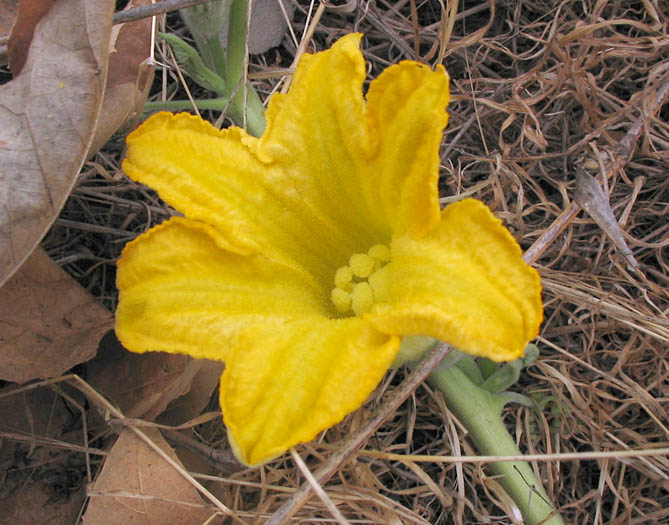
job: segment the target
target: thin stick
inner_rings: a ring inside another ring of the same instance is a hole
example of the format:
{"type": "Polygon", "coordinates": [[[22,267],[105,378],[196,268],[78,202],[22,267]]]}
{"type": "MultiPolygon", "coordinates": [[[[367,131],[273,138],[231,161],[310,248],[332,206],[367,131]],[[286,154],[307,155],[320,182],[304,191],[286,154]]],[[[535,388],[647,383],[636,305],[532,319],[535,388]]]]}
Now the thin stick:
{"type": "Polygon", "coordinates": [[[341,525],[350,525],[349,523],[336,506],[328,496],[321,485],[317,481],[302,459],[292,446],[289,450],[294,461],[320,499],[330,512],[341,525]]]}
{"type": "Polygon", "coordinates": [[[195,113],[199,116],[201,116],[200,112],[188,86],[183,75],[179,66],[178,61],[173,50],[171,46],[168,45],[167,48],[169,52],[171,60],[173,61],[176,67],[174,68],[181,83],[182,87],[183,87],[195,113]]]}
{"type": "Polygon", "coordinates": [[[26,435],[9,432],[0,431],[0,438],[7,439],[13,441],[23,442],[41,446],[59,448],[87,454],[93,454],[101,456],[105,456],[109,453],[100,449],[87,446],[82,446],[65,442],[50,438],[31,435],[26,435]]]}
{"type": "Polygon", "coordinates": [[[115,25],[153,16],[160,15],[169,12],[213,1],[211,0],[164,0],[163,2],[133,8],[115,13],[113,19],[113,24],[115,25]]]}
{"type": "Polygon", "coordinates": [[[420,61],[420,30],[418,13],[416,4],[416,0],[410,0],[411,18],[413,30],[414,42],[414,58],[416,61],[420,61]]]}
{"type": "MultiPolygon", "coordinates": [[[[290,67],[292,69],[296,68],[301,57],[304,53],[311,38],[312,38],[316,28],[326,8],[326,3],[321,1],[303,37],[297,50],[293,61],[290,67]]],[[[287,75],[284,80],[284,83],[281,89],[281,93],[286,94],[292,81],[292,75],[287,75]]]]}
{"type": "MultiPolygon", "coordinates": [[[[314,472],[314,479],[322,486],[340,467],[343,463],[359,449],[385,420],[393,414],[406,399],[427,377],[452,350],[451,346],[444,344],[439,344],[423,360],[388,399],[376,410],[372,418],[357,432],[336,452],[314,472]]],[[[312,494],[312,485],[305,481],[294,494],[275,511],[267,522],[267,525],[279,525],[287,522],[308,500],[312,494]]]]}
{"type": "Polygon", "coordinates": [[[651,449],[642,449],[564,453],[540,454],[527,454],[503,456],[445,456],[423,455],[407,455],[392,453],[386,453],[375,450],[359,450],[358,455],[394,461],[411,462],[429,462],[443,464],[473,463],[510,462],[524,461],[531,462],[575,461],[637,458],[653,456],[669,456],[669,447],[651,449]]]}
{"type": "Polygon", "coordinates": [[[573,201],[568,208],[561,213],[553,223],[532,245],[525,253],[523,257],[528,264],[532,264],[538,260],[548,247],[550,247],[557,237],[564,231],[581,209],[581,207],[577,202],[573,201]]]}
{"type": "Polygon", "coordinates": [[[446,55],[446,51],[451,38],[457,14],[458,2],[451,0],[447,2],[444,0],[440,0],[440,4],[442,9],[441,24],[439,33],[440,45],[440,49],[436,63],[442,63],[446,55]]]}

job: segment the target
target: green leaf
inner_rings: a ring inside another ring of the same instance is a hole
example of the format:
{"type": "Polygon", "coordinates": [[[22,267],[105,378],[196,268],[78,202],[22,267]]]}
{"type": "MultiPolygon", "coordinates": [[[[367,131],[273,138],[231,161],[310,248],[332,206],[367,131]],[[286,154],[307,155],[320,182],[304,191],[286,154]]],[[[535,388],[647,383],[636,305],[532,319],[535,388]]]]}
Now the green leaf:
{"type": "Polygon", "coordinates": [[[483,382],[480,386],[489,392],[494,393],[498,393],[506,391],[506,390],[517,382],[520,376],[520,372],[523,367],[522,359],[517,360],[506,364],[499,368],[483,382]]]}
{"type": "Polygon", "coordinates": [[[479,368],[481,372],[484,379],[487,379],[499,369],[499,364],[487,358],[479,358],[478,360],[479,368]]]}
{"type": "MultiPolygon", "coordinates": [[[[491,393],[500,393],[507,390],[518,381],[522,369],[532,364],[539,357],[539,350],[537,346],[533,344],[528,344],[525,350],[525,355],[521,358],[509,363],[505,364],[488,375],[484,374],[485,380],[480,386],[491,393]]],[[[490,371],[487,368],[486,372],[490,371]]]]}
{"type": "Polygon", "coordinates": [[[184,41],[179,37],[173,34],[159,33],[159,36],[171,45],[178,63],[189,76],[202,87],[223,96],[226,92],[226,85],[225,80],[205,64],[197,50],[184,41]]]}
{"type": "Polygon", "coordinates": [[[460,358],[457,362],[457,366],[475,385],[479,386],[485,381],[482,375],[476,360],[468,354],[465,354],[459,351],[454,350],[452,353],[456,353],[461,354],[460,358]]]}

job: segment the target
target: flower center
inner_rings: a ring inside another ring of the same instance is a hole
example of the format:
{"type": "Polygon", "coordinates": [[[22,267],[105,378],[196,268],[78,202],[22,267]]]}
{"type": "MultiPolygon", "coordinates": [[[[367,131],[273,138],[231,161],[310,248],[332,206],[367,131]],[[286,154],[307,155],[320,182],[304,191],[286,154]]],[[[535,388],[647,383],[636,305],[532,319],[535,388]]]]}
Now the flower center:
{"type": "Polygon", "coordinates": [[[331,293],[331,299],[338,312],[343,313],[351,311],[358,316],[370,311],[375,302],[386,293],[388,286],[386,266],[390,259],[390,250],[388,246],[379,244],[371,247],[367,253],[357,253],[352,255],[348,265],[340,267],[335,273],[334,278],[335,286],[331,293]]]}

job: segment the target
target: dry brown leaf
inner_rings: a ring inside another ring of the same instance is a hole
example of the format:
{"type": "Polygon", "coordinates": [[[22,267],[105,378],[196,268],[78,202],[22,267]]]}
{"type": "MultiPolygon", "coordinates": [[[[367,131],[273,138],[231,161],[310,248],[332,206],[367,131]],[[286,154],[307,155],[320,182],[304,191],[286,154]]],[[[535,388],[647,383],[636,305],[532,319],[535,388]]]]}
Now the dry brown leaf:
{"type": "Polygon", "coordinates": [[[38,378],[48,378],[58,376],[73,366],[89,359],[95,354],[100,337],[113,325],[113,315],[96,302],[94,298],[51,260],[42,249],[37,249],[15,275],[0,290],[0,379],[19,383],[38,378]]]}
{"type": "Polygon", "coordinates": [[[58,395],[46,388],[41,388],[0,398],[0,430],[3,434],[0,444],[0,470],[3,474],[0,490],[1,509],[0,514],[0,524],[23,525],[46,524],[74,524],[85,498],[86,467],[84,453],[73,453],[65,448],[45,445],[43,440],[53,439],[63,444],[72,443],[80,446],[84,445],[81,430],[63,435],[72,425],[72,414],[58,395]]]}
{"type": "MultiPolygon", "coordinates": [[[[200,524],[209,519],[215,512],[206,507],[195,488],[151,448],[127,428],[122,433],[107,457],[104,466],[93,487],[89,490],[90,500],[83,520],[86,525],[106,525],[110,523],[133,524],[200,524]]],[[[156,429],[144,429],[145,433],[164,451],[175,461],[179,461],[174,452],[156,429]]]]}
{"type": "Polygon", "coordinates": [[[114,402],[127,417],[153,419],[163,412],[171,402],[188,391],[193,378],[203,365],[201,361],[193,360],[186,356],[155,352],[137,354],[127,351],[118,341],[112,331],[101,340],[97,357],[86,364],[86,380],[95,388],[114,402]]]}
{"type": "MultiPolygon", "coordinates": [[[[175,427],[193,421],[201,415],[211,400],[212,394],[219,382],[224,368],[224,363],[206,360],[198,360],[200,368],[193,378],[188,392],[171,403],[165,412],[160,415],[156,421],[161,424],[175,427]]],[[[188,469],[203,473],[215,473],[210,463],[202,455],[182,446],[176,446],[175,451],[182,462],[188,469]]],[[[185,434],[192,437],[192,431],[188,430],[185,434]]],[[[219,410],[217,401],[215,410],[219,410]]],[[[174,435],[170,434],[167,439],[174,435]]]]}
{"type": "Polygon", "coordinates": [[[159,417],[158,422],[168,425],[177,426],[187,422],[200,415],[207,406],[214,390],[218,385],[225,365],[221,362],[205,360],[198,360],[200,367],[198,371],[192,379],[189,392],[175,400],[163,414],[159,417]]]}
{"type": "Polygon", "coordinates": [[[87,152],[101,106],[106,72],[106,65],[114,2],[110,0],[59,0],[36,26],[26,63],[20,74],[8,83],[0,86],[0,210],[0,286],[13,274],[33,250],[64,204],[87,152]]]}
{"type": "MultiPolygon", "coordinates": [[[[152,43],[152,26],[151,17],[114,26],[111,36],[107,78],[103,104],[96,130],[88,152],[88,157],[96,153],[115,132],[132,116],[141,110],[146,100],[153,77],[155,66],[150,62],[152,43]]],[[[152,0],[135,0],[128,3],[126,10],[135,7],[150,4],[152,0]]]]}

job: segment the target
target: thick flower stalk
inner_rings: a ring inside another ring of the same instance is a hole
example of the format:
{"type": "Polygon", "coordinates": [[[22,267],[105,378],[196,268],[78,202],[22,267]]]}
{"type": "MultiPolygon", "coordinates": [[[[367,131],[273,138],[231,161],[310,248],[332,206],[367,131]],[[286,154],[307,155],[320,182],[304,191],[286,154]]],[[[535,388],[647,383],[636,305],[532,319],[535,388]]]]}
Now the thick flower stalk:
{"type": "Polygon", "coordinates": [[[439,147],[447,120],[448,78],[444,70],[406,61],[385,70],[370,86],[365,100],[361,92],[366,70],[357,35],[347,35],[325,52],[303,56],[288,94],[272,96],[267,111],[267,128],[258,140],[237,127],[220,131],[197,117],[163,113],[153,116],[128,137],[128,153],[122,169],[133,179],[156,189],[162,198],[185,216],[169,219],[128,244],[118,264],[119,301],[116,330],[123,345],[135,352],[157,350],[225,361],[226,367],[221,379],[221,407],[233,449],[241,461],[253,465],[270,460],[297,443],[308,441],[361,405],[396,359],[402,336],[423,334],[447,342],[466,352],[498,361],[515,360],[538,331],[542,316],[539,275],[522,261],[520,247],[484,204],[469,198],[440,210],[438,196],[439,147]]]}

